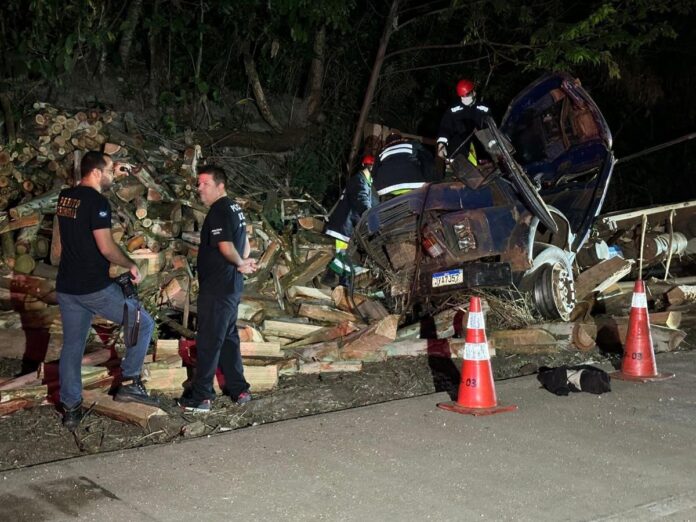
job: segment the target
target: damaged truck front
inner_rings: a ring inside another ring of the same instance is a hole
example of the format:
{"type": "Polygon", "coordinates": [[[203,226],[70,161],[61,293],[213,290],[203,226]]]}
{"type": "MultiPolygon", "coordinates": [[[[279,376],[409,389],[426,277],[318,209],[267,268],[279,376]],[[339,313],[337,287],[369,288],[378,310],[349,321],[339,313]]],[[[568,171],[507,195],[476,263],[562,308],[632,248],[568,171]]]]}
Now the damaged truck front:
{"type": "Polygon", "coordinates": [[[455,159],[451,179],[432,184],[380,204],[364,214],[354,232],[350,255],[368,265],[392,300],[396,312],[410,311],[414,304],[467,289],[494,287],[514,287],[530,292],[539,311],[548,318],[568,320],[575,305],[573,263],[576,253],[588,236],[593,221],[599,212],[612,171],[611,134],[599,110],[586,92],[569,76],[558,74],[542,78],[523,91],[511,104],[503,122],[503,134],[490,119],[486,129],[477,132],[475,138],[490,160],[474,167],[461,156],[455,159]]]}

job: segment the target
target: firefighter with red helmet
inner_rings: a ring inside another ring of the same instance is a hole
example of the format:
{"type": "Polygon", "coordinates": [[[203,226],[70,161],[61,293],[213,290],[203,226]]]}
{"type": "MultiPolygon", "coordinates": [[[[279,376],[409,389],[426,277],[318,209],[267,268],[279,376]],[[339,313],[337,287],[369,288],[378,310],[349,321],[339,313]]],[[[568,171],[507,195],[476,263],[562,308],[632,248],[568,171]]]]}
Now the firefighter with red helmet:
{"type": "Polygon", "coordinates": [[[474,166],[478,165],[476,150],[471,141],[474,132],[484,127],[489,109],[482,105],[475,105],[476,99],[475,85],[471,80],[461,79],[456,86],[456,92],[460,101],[446,111],[441,121],[437,141],[437,152],[438,158],[453,160],[456,155],[463,154],[467,155],[468,159],[474,166]]]}
{"type": "Polygon", "coordinates": [[[330,277],[334,274],[340,277],[344,277],[351,273],[351,267],[346,263],[345,255],[353,230],[363,213],[376,204],[372,189],[372,178],[371,171],[376,159],[370,154],[363,156],[361,163],[361,169],[350,178],[327,222],[324,233],[336,240],[336,255],[329,265],[329,270],[323,279],[325,283],[333,283],[337,277],[330,277]]]}

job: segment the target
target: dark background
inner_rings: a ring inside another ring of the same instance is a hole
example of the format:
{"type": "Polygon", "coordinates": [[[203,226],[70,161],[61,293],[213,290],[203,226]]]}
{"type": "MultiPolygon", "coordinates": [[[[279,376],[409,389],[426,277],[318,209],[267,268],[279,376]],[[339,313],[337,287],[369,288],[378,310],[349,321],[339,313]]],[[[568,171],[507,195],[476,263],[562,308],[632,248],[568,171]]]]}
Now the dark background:
{"type": "MultiPolygon", "coordinates": [[[[695,1],[510,1],[264,0],[174,1],[5,0],[0,8],[1,70],[0,91],[6,100],[3,123],[10,113],[20,123],[37,99],[72,109],[95,106],[133,112],[174,144],[182,142],[183,131],[275,132],[282,143],[285,128],[303,128],[303,139],[288,147],[272,167],[285,186],[331,202],[344,178],[351,140],[391,7],[396,12],[367,120],[434,137],[442,113],[454,100],[454,85],[461,76],[477,81],[479,96],[499,123],[510,101],[519,90],[547,70],[564,70],[578,77],[602,110],[612,130],[616,156],[620,158],[696,130],[695,1]],[[309,110],[312,59],[319,57],[323,64],[318,110],[309,110]],[[273,130],[255,108],[262,105],[254,86],[261,88],[281,128],[273,130]],[[321,32],[326,36],[323,51],[314,46],[321,32]],[[245,65],[245,57],[254,65],[258,81],[245,65]]],[[[617,167],[604,210],[696,199],[696,139],[617,167]]],[[[6,125],[1,126],[4,142],[9,139],[6,125]]]]}

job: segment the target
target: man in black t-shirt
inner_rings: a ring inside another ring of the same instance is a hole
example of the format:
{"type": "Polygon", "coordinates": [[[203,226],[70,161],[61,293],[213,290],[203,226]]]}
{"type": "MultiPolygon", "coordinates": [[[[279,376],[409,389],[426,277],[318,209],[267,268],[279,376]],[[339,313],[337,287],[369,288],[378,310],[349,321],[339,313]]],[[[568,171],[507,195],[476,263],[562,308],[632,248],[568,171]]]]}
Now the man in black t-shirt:
{"type": "Polygon", "coordinates": [[[209,412],[214,395],[213,382],[218,365],[222,371],[225,382],[224,392],[239,404],[250,402],[249,385],[244,378],[239,336],[236,324],[243,285],[243,275],[253,273],[256,269],[256,260],[249,258],[250,247],[246,232],[246,222],[241,207],[226,195],[226,177],[222,168],[214,166],[204,166],[199,169],[198,180],[198,192],[203,203],[210,209],[202,225],[197,261],[199,288],[197,306],[196,369],[191,386],[177,402],[186,412],[209,412]]]}
{"type": "MultiPolygon", "coordinates": [[[[60,383],[60,399],[64,408],[63,423],[71,432],[76,429],[82,418],[82,401],[81,364],[88,332],[94,315],[98,315],[118,324],[123,324],[126,317],[130,326],[136,324],[136,317],[140,317],[136,344],[129,348],[121,363],[121,380],[114,395],[114,400],[155,405],[157,401],[149,397],[140,377],[143,362],[154,328],[154,321],[148,313],[139,309],[136,299],[125,299],[122,289],[109,278],[109,264],[113,263],[129,270],[131,279],[137,284],[142,279],[136,263],[127,257],[114,241],[111,232],[111,209],[108,199],[101,193],[112,186],[115,166],[111,158],[102,152],[86,152],[81,162],[81,181],[77,186],[63,190],[59,195],[54,232],[60,240],[61,252],[56,284],[57,298],[61,314],[64,340],[59,363],[60,383]]],[[[123,332],[127,335],[134,332],[123,332]]]]}

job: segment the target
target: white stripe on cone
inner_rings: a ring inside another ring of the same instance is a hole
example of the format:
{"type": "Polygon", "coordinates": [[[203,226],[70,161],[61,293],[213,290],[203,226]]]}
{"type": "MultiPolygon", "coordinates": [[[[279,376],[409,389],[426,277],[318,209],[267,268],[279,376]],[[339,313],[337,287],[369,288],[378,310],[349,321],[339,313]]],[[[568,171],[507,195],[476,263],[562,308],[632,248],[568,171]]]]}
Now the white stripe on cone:
{"type": "Polygon", "coordinates": [[[464,358],[466,360],[475,360],[477,361],[488,360],[490,359],[488,347],[488,343],[465,343],[464,358]]]}
{"type": "Polygon", "coordinates": [[[467,329],[477,329],[481,330],[485,329],[483,313],[481,312],[471,312],[468,314],[467,329]]]}
{"type": "Polygon", "coordinates": [[[632,308],[643,308],[647,309],[647,303],[646,294],[644,293],[634,293],[632,297],[632,308]]]}

